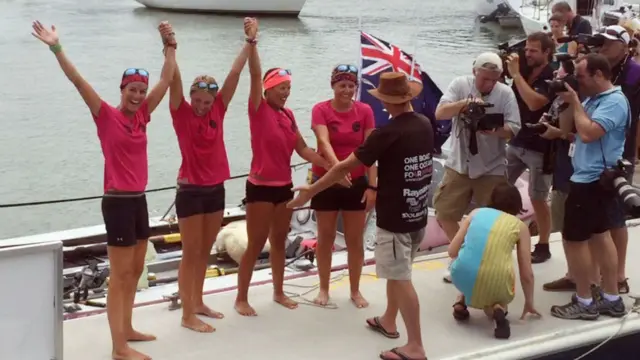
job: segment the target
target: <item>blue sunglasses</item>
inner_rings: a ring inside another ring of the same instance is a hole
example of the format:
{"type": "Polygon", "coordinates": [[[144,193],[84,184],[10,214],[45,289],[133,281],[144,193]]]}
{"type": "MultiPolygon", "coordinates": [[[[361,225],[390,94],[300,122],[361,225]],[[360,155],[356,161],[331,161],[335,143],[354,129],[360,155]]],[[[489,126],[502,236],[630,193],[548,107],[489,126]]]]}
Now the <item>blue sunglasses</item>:
{"type": "Polygon", "coordinates": [[[143,69],[133,68],[128,68],[130,69],[126,69],[123,74],[123,78],[127,76],[131,76],[136,74],[140,75],[144,77],[149,77],[149,72],[143,69]]]}
{"type": "Polygon", "coordinates": [[[338,65],[334,70],[334,72],[347,73],[352,73],[357,75],[358,74],[358,70],[356,66],[352,65],[351,65],[341,64],[343,65],[338,65]]]}
{"type": "Polygon", "coordinates": [[[195,88],[203,90],[214,91],[218,90],[218,85],[215,83],[209,84],[203,81],[201,81],[196,83],[192,86],[195,88]]]}

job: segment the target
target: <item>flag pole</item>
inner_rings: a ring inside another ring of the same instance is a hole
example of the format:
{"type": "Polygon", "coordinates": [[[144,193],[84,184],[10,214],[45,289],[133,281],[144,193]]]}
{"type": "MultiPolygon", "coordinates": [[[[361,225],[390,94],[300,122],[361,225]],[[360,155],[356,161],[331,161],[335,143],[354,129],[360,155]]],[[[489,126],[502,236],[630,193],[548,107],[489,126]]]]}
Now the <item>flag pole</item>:
{"type": "MultiPolygon", "coordinates": [[[[416,56],[418,45],[418,37],[420,22],[421,19],[418,15],[416,18],[416,32],[414,36],[414,50],[413,48],[411,67],[409,77],[409,81],[411,81],[415,80],[414,73],[415,66],[416,60],[416,56]]],[[[413,13],[413,14],[417,14],[418,12],[418,7],[420,4],[420,2],[416,0],[416,7],[413,13]]]]}
{"type": "MultiPolygon", "coordinates": [[[[358,90],[356,93],[356,101],[360,101],[362,88],[361,84],[363,63],[361,51],[361,43],[362,21],[362,12],[359,12],[358,19],[358,44],[357,48],[359,61],[358,68],[359,68],[357,82],[358,86],[358,90]]],[[[359,0],[359,9],[362,9],[364,0],[359,0]]]]}

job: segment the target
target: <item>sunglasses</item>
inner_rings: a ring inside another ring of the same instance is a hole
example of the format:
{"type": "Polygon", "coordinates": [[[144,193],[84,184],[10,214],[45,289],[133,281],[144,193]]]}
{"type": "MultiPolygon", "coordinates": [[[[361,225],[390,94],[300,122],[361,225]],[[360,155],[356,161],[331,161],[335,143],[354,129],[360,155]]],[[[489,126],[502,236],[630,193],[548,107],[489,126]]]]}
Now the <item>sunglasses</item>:
{"type": "Polygon", "coordinates": [[[123,78],[127,76],[130,76],[138,74],[144,77],[149,77],[149,72],[143,69],[133,68],[128,68],[130,69],[126,69],[123,74],[123,78]]]}
{"type": "Polygon", "coordinates": [[[209,84],[203,81],[201,81],[192,85],[192,87],[203,90],[213,91],[217,91],[218,89],[218,85],[215,83],[213,83],[209,84]]]}
{"type": "Polygon", "coordinates": [[[280,69],[279,71],[275,72],[275,71],[270,73],[269,76],[270,77],[277,75],[280,76],[292,75],[292,74],[291,70],[285,69],[280,69]]]}
{"type": "Polygon", "coordinates": [[[352,73],[357,75],[358,73],[358,69],[356,66],[352,65],[340,64],[342,65],[338,65],[334,70],[334,72],[347,73],[352,73]]]}

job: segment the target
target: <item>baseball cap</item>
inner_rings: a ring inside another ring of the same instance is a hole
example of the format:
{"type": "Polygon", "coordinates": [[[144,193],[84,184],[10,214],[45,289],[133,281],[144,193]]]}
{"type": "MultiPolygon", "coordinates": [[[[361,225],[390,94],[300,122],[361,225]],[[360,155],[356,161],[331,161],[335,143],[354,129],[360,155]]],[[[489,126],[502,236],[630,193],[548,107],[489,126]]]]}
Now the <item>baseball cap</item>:
{"type": "Polygon", "coordinates": [[[491,52],[484,52],[477,57],[474,62],[473,65],[475,69],[492,67],[490,68],[497,68],[496,71],[503,71],[503,64],[502,60],[498,54],[491,52]]]}
{"type": "Polygon", "coordinates": [[[629,44],[631,39],[630,35],[625,28],[619,25],[611,25],[600,29],[596,36],[601,36],[606,39],[623,42],[625,44],[629,44]]]}

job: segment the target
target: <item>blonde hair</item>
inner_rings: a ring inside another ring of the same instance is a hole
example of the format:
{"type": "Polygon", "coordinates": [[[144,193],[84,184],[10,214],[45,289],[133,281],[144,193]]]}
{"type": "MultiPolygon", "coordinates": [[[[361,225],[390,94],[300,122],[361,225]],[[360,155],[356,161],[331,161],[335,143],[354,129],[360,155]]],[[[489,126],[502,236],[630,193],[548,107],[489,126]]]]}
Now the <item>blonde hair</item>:
{"type": "Polygon", "coordinates": [[[204,82],[208,84],[212,84],[216,83],[216,81],[213,77],[206,75],[199,75],[201,76],[197,76],[192,83],[192,86],[200,82],[204,82]]]}

